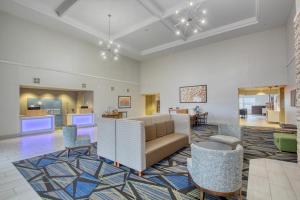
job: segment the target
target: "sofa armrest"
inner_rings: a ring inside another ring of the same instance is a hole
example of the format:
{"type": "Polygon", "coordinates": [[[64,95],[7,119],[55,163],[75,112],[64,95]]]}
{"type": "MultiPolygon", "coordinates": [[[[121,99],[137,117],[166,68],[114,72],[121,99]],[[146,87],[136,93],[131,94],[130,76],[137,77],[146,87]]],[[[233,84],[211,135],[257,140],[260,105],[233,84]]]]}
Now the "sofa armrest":
{"type": "Polygon", "coordinates": [[[97,144],[97,155],[111,160],[114,161],[115,161],[116,147],[116,120],[114,119],[106,118],[102,118],[98,121],[98,125],[97,144]]]}
{"type": "Polygon", "coordinates": [[[188,135],[189,139],[189,143],[191,143],[191,136],[190,119],[190,115],[186,114],[171,114],[171,119],[174,120],[175,132],[175,133],[179,133],[188,135]]]}
{"type": "Polygon", "coordinates": [[[124,165],[130,168],[138,171],[142,171],[146,169],[145,148],[145,132],[144,123],[140,121],[120,119],[116,121],[116,161],[123,165],[124,165]]]}

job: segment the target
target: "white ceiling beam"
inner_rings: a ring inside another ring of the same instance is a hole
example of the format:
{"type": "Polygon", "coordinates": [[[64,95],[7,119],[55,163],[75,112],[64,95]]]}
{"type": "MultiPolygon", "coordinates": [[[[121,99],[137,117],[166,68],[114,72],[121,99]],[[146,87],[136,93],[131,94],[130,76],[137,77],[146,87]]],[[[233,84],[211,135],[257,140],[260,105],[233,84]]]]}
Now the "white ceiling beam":
{"type": "MultiPolygon", "coordinates": [[[[156,22],[160,21],[160,18],[156,16],[154,16],[146,20],[141,23],[135,25],[121,32],[115,34],[111,37],[115,40],[125,37],[130,34],[134,32],[144,28],[156,22]]],[[[176,10],[181,10],[186,8],[186,2],[184,2],[180,4],[168,9],[162,13],[162,12],[160,8],[156,8],[158,11],[161,17],[162,18],[166,19],[167,18],[174,14],[176,10]]],[[[195,4],[199,4],[204,2],[207,0],[195,0],[195,4]]],[[[146,1],[147,4],[149,4],[149,1],[146,1]]],[[[160,7],[157,5],[153,7],[160,7]]],[[[152,4],[154,5],[154,3],[152,0],[152,4]]],[[[151,14],[153,13],[151,12],[150,12],[151,14]]],[[[148,8],[147,10],[149,11],[148,8]]]]}
{"type": "MultiPolygon", "coordinates": [[[[172,23],[164,17],[164,13],[162,13],[162,11],[150,0],[137,0],[146,10],[154,16],[158,18],[161,23],[169,30],[174,34],[176,31],[176,29],[172,23]]],[[[181,39],[185,40],[187,39],[184,35],[180,35],[181,39]]]]}
{"type": "Polygon", "coordinates": [[[75,4],[78,0],[64,0],[55,10],[56,14],[61,17],[67,10],[75,4]]]}

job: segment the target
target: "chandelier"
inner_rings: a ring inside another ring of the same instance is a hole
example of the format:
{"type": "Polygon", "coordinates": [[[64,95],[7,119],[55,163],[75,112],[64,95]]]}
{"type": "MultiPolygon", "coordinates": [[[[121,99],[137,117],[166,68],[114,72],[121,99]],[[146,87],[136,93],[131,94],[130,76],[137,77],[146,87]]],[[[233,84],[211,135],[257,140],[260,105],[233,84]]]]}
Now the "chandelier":
{"type": "Polygon", "coordinates": [[[197,34],[199,32],[203,30],[204,26],[207,22],[206,16],[207,12],[206,10],[201,8],[201,3],[196,5],[193,1],[189,0],[185,3],[187,3],[186,7],[181,10],[176,10],[175,13],[174,17],[175,21],[175,30],[176,28],[175,34],[179,36],[180,35],[189,36],[193,34],[197,34]]]}
{"type": "Polygon", "coordinates": [[[111,38],[111,19],[112,15],[110,14],[108,14],[108,40],[104,41],[100,40],[99,43],[100,48],[101,46],[101,51],[100,53],[103,60],[112,59],[116,61],[119,60],[120,45],[114,42],[111,38]]]}

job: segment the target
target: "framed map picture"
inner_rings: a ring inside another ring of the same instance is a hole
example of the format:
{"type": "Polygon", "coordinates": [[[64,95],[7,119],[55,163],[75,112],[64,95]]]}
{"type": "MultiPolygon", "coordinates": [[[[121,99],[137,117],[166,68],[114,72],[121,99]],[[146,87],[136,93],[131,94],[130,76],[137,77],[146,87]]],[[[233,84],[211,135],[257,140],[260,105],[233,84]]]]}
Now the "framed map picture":
{"type": "Polygon", "coordinates": [[[180,87],[179,90],[180,103],[207,103],[207,85],[197,85],[195,86],[188,86],[180,87]]]}
{"type": "Polygon", "coordinates": [[[118,108],[131,108],[131,96],[118,96],[118,108]]]}

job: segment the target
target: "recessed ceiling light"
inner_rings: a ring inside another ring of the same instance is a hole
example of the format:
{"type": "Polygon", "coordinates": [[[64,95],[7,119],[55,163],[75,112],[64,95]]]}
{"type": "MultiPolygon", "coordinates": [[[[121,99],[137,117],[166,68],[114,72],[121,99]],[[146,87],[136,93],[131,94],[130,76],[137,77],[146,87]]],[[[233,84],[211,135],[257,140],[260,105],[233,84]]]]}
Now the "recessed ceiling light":
{"type": "Polygon", "coordinates": [[[120,51],[118,49],[114,49],[114,52],[117,53],[120,51]]]}
{"type": "Polygon", "coordinates": [[[195,34],[198,33],[198,29],[194,29],[194,31],[193,31],[195,34]]]}
{"type": "Polygon", "coordinates": [[[180,35],[181,33],[178,29],[175,33],[176,35],[180,35]]]}
{"type": "Polygon", "coordinates": [[[177,10],[176,9],[175,14],[179,14],[179,10],[177,10]]]}
{"type": "Polygon", "coordinates": [[[205,14],[203,15],[207,14],[207,10],[202,10],[202,14],[205,14]]]}
{"type": "Polygon", "coordinates": [[[114,56],[114,60],[117,61],[119,59],[118,56],[114,56]]]}
{"type": "Polygon", "coordinates": [[[194,4],[192,1],[188,4],[191,6],[195,5],[194,4]]]}
{"type": "Polygon", "coordinates": [[[206,24],[206,20],[204,19],[202,19],[201,22],[201,24],[206,24]]]}
{"type": "Polygon", "coordinates": [[[181,18],[181,23],[185,23],[186,19],[185,18],[181,18]]]}
{"type": "Polygon", "coordinates": [[[98,43],[100,46],[103,45],[103,41],[100,40],[98,43]]]}

